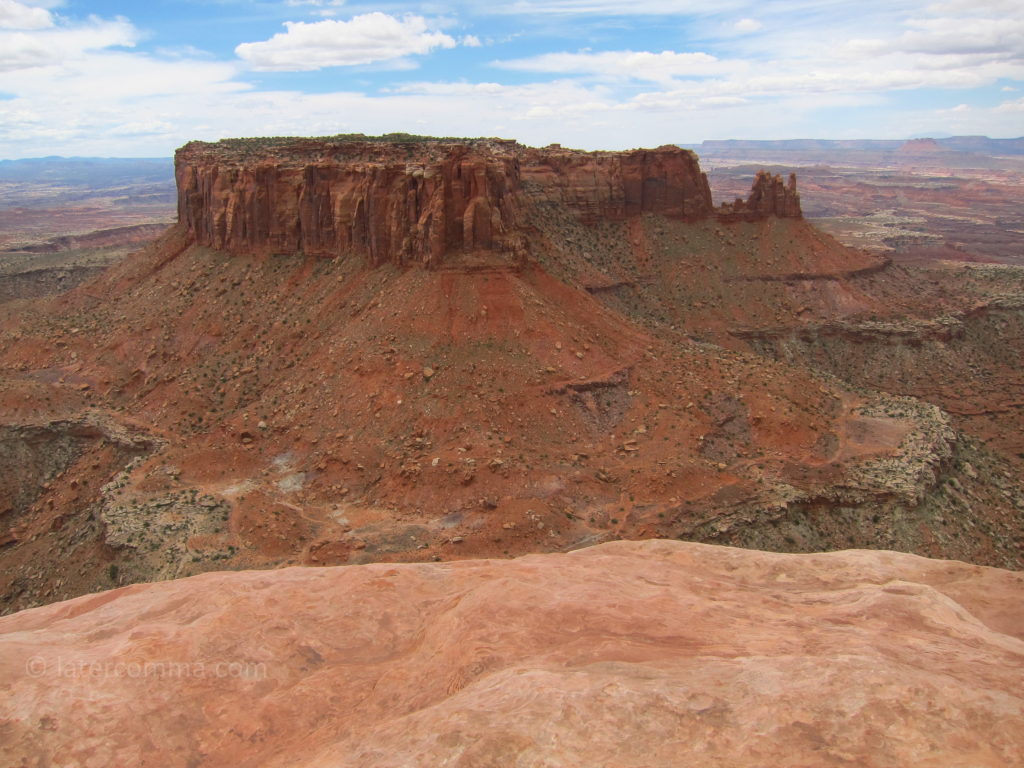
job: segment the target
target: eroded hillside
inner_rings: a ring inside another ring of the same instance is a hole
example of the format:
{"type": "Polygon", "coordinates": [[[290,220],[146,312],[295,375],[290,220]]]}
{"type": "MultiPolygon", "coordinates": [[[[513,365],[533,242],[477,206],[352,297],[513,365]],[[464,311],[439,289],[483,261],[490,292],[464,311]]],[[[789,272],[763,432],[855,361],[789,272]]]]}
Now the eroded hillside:
{"type": "MultiPolygon", "coordinates": [[[[33,315],[7,313],[0,338],[6,459],[12,501],[1,512],[0,588],[7,611],[111,586],[226,568],[446,559],[572,549],[611,538],[676,537],[797,551],[857,547],[883,547],[1021,568],[1024,494],[1011,458],[964,436],[947,413],[925,401],[843,383],[844,370],[772,350],[779,333],[830,341],[822,329],[928,316],[930,284],[882,259],[845,248],[803,221],[795,180],[758,174],[749,198],[715,208],[694,154],[672,147],[612,154],[526,148],[508,141],[377,141],[338,139],[190,143],[178,153],[180,223],[154,245],[70,293],[37,303],[33,315]]],[[[1012,373],[994,388],[1019,386],[1012,373]]]]}

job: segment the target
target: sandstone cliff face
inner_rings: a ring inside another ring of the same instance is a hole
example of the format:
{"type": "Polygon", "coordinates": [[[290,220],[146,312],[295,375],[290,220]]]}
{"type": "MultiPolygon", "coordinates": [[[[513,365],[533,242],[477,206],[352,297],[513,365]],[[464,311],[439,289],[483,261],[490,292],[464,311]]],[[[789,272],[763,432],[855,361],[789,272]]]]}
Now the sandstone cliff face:
{"type": "Polygon", "coordinates": [[[518,160],[513,154],[499,150],[481,153],[463,144],[438,145],[413,154],[406,146],[382,143],[350,142],[333,143],[308,140],[264,152],[247,152],[235,145],[191,143],[178,151],[176,159],[180,220],[199,243],[227,251],[305,252],[310,255],[332,257],[351,251],[365,255],[372,264],[393,263],[434,264],[448,251],[473,250],[517,251],[514,191],[519,187],[518,160]]]}
{"type": "Polygon", "coordinates": [[[673,218],[702,219],[713,213],[710,189],[695,154],[675,146],[665,146],[652,150],[636,150],[625,152],[580,152],[553,147],[526,151],[522,167],[523,179],[540,187],[549,199],[567,206],[586,222],[606,219],[619,220],[647,212],[657,213],[673,218]]]}
{"type": "MultiPolygon", "coordinates": [[[[491,251],[513,261],[524,255],[527,226],[526,206],[541,203],[564,205],[583,221],[619,220],[650,212],[677,219],[700,220],[715,215],[707,180],[693,153],[674,146],[624,152],[579,152],[555,146],[535,150],[502,140],[390,142],[299,139],[248,142],[239,140],[209,144],[193,141],[176,154],[179,220],[198,243],[229,252],[300,252],[328,258],[356,251],[375,265],[386,263],[439,266],[446,254],[491,251]]],[[[757,216],[788,208],[766,202],[751,209],[757,216]]]]}
{"type": "Polygon", "coordinates": [[[657,766],[1019,766],[1024,744],[1022,578],[1018,573],[878,551],[795,556],[666,541],[617,542],[562,555],[448,563],[213,573],[191,579],[134,586],[0,618],[0,702],[6,765],[331,766],[657,766]]]}

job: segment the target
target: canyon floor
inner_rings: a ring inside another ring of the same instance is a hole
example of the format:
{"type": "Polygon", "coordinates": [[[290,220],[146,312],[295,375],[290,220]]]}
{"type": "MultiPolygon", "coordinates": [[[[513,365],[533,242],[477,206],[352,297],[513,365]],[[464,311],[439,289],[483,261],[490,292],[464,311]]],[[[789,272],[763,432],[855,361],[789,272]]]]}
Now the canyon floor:
{"type": "Polygon", "coordinates": [[[744,194],[751,175],[760,168],[799,173],[806,217],[848,246],[886,253],[899,262],[925,262],[943,259],[1024,265],[1024,216],[1020,203],[1024,196],[1024,155],[1019,140],[990,141],[976,136],[957,140],[914,140],[907,142],[709,142],[698,148],[716,194],[726,199],[744,194]]]}
{"type": "Polygon", "coordinates": [[[46,158],[34,160],[0,161],[0,303],[64,292],[93,277],[155,239],[174,220],[175,198],[172,162],[168,160],[46,158]]]}

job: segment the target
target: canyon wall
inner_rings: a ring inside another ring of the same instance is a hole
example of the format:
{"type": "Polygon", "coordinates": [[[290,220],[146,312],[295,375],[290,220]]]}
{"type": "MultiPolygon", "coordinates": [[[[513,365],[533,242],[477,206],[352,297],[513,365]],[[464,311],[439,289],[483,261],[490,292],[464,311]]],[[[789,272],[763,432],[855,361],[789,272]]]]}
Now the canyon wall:
{"type": "Polygon", "coordinates": [[[301,252],[324,258],[356,252],[375,265],[387,263],[438,266],[447,253],[492,252],[513,260],[525,255],[529,204],[563,205],[584,221],[619,220],[650,212],[685,220],[801,215],[793,176],[785,186],[778,177],[759,173],[749,201],[714,208],[707,179],[693,153],[675,146],[620,152],[581,152],[554,145],[539,150],[498,139],[381,141],[340,138],[227,140],[213,144],[192,141],[176,153],[179,220],[199,244],[230,252],[301,252]]]}
{"type": "Polygon", "coordinates": [[[435,263],[447,250],[514,250],[515,208],[512,194],[518,186],[518,160],[512,153],[474,151],[467,145],[436,146],[413,153],[398,144],[355,142],[330,143],[307,140],[284,146],[248,151],[236,142],[190,143],[176,153],[176,172],[179,194],[179,220],[200,244],[228,251],[304,252],[311,255],[333,257],[352,250],[363,254],[373,263],[435,263]]]}
{"type": "Polygon", "coordinates": [[[583,152],[563,149],[555,145],[541,150],[525,150],[522,171],[523,180],[537,186],[548,200],[566,205],[585,221],[619,220],[647,212],[657,213],[673,218],[702,219],[714,213],[708,181],[693,153],[675,146],[665,146],[652,150],[635,150],[624,152],[583,152]]]}

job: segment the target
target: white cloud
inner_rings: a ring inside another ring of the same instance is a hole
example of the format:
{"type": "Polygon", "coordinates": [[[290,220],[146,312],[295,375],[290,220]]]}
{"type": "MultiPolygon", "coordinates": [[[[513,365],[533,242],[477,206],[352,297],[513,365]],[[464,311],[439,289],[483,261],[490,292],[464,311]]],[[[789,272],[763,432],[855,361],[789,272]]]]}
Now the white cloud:
{"type": "Polygon", "coordinates": [[[938,54],[975,54],[980,53],[997,54],[1012,58],[1024,58],[1024,17],[1018,15],[1007,18],[964,18],[950,17],[927,19],[916,19],[909,22],[910,28],[896,43],[905,51],[938,54]]]}
{"type": "Polygon", "coordinates": [[[995,57],[966,54],[939,56],[927,54],[846,52],[846,56],[836,56],[830,47],[822,45],[816,49],[810,48],[801,55],[768,59],[742,58],[717,58],[705,53],[615,51],[595,53],[550,53],[523,59],[494,62],[493,66],[512,70],[585,77],[610,84],[622,84],[629,81],[660,83],[663,89],[653,94],[641,94],[640,98],[650,97],[660,102],[721,96],[762,97],[803,93],[836,94],[880,93],[923,88],[974,88],[992,84],[1000,79],[1024,79],[1024,62],[1005,61],[995,57]]]}
{"type": "Polygon", "coordinates": [[[166,121],[154,120],[144,120],[142,121],[134,121],[120,124],[113,127],[109,130],[110,135],[131,137],[138,136],[168,135],[172,133],[175,127],[166,121]]]}
{"type": "Polygon", "coordinates": [[[155,52],[159,57],[169,59],[212,59],[214,54],[191,45],[180,45],[182,46],[166,47],[161,46],[155,49],[155,52]]]}
{"type": "Polygon", "coordinates": [[[32,30],[0,31],[0,71],[4,71],[3,86],[6,98],[0,101],[0,147],[16,156],[62,153],[138,154],[135,148],[157,136],[164,145],[178,143],[178,125],[188,130],[190,111],[248,87],[234,80],[239,68],[235,64],[196,59],[196,53],[183,50],[166,59],[129,50],[142,35],[127,19],[104,20],[93,16],[80,23],[58,16],[53,26],[32,30]]]}
{"type": "Polygon", "coordinates": [[[1024,59],[1024,17],[994,18],[952,17],[912,19],[907,22],[908,30],[898,37],[889,39],[858,39],[850,41],[849,49],[867,54],[890,52],[922,53],[936,55],[967,54],[983,54],[1008,59],[1024,59]]]}
{"type": "Polygon", "coordinates": [[[13,0],[0,0],[0,29],[37,30],[52,27],[54,23],[52,15],[45,8],[32,7],[13,0]]]}
{"type": "MultiPolygon", "coordinates": [[[[429,82],[407,84],[376,95],[353,92],[313,93],[243,90],[230,66],[206,61],[158,61],[129,51],[89,55],[80,73],[68,69],[59,81],[36,69],[19,74],[17,98],[0,101],[0,143],[6,156],[36,156],[48,154],[165,155],[191,139],[215,140],[233,136],[284,135],[327,135],[342,132],[378,133],[396,131],[462,136],[504,136],[539,146],[554,142],[590,149],[613,149],[691,141],[722,135],[723,110],[732,136],[743,138],[786,138],[798,134],[825,134],[815,117],[823,105],[848,106],[871,102],[872,94],[854,97],[844,89],[825,93],[808,83],[796,83],[806,90],[795,90],[782,78],[744,91],[741,81],[688,82],[683,89],[652,89],[642,98],[625,96],[617,86],[571,79],[525,84],[429,82]]],[[[948,116],[962,133],[1018,134],[1023,101],[1010,102],[1001,110],[975,110],[948,116]]],[[[914,123],[912,112],[886,126],[872,113],[859,120],[848,120],[843,137],[904,135],[914,123]]],[[[928,110],[929,124],[934,125],[935,112],[928,110]]]]}
{"type": "Polygon", "coordinates": [[[300,22],[285,22],[286,32],[276,34],[267,41],[241,44],[235,48],[237,55],[258,70],[295,71],[317,70],[325,67],[361,65],[401,58],[412,54],[425,54],[437,48],[453,48],[456,41],[446,34],[429,30],[426,18],[410,15],[399,18],[378,12],[354,16],[350,21],[326,20],[312,23],[300,22]]]}
{"type": "Polygon", "coordinates": [[[180,59],[168,61],[130,52],[103,51],[47,67],[20,70],[5,80],[4,89],[14,96],[0,102],[0,146],[23,157],[41,154],[94,154],[119,155],[146,154],[167,154],[173,147],[187,141],[197,121],[208,108],[226,104],[244,93],[246,86],[232,80],[238,68],[224,63],[180,59]]]}
{"type": "Polygon", "coordinates": [[[464,35],[459,41],[462,46],[467,47],[482,47],[482,41],[475,35],[464,35]]]}
{"type": "Polygon", "coordinates": [[[705,81],[678,82],[674,87],[651,94],[640,94],[637,99],[653,98],[662,103],[672,98],[681,106],[688,100],[713,96],[737,96],[745,98],[775,98],[781,96],[804,94],[808,95],[878,93],[919,88],[969,88],[984,85],[992,79],[984,70],[968,70],[956,72],[941,70],[923,70],[912,67],[895,67],[891,69],[883,64],[867,67],[862,63],[854,63],[841,66],[814,66],[802,68],[799,63],[772,62],[763,70],[772,74],[750,75],[705,81]]]}
{"type": "Polygon", "coordinates": [[[594,14],[616,16],[643,15],[682,15],[712,13],[746,5],[742,0],[660,0],[633,0],[627,3],[620,0],[516,0],[512,2],[487,4],[486,12],[502,14],[552,14],[565,15],[594,14]]]}
{"type": "Polygon", "coordinates": [[[666,81],[680,77],[703,76],[723,73],[737,68],[737,63],[723,62],[711,55],[701,52],[685,52],[663,51],[659,53],[640,51],[609,51],[596,53],[553,53],[522,59],[494,62],[494,66],[510,70],[595,76],[611,79],[629,78],[644,81],[666,81]]]}
{"type": "Polygon", "coordinates": [[[24,69],[52,66],[80,58],[86,53],[116,46],[133,47],[139,36],[138,32],[130,22],[122,18],[110,22],[94,18],[80,26],[53,27],[36,30],[0,31],[0,72],[9,72],[24,69]]]}
{"type": "Polygon", "coordinates": [[[1004,102],[995,107],[995,112],[1008,113],[1015,113],[1020,112],[1024,113],[1024,98],[1021,98],[1011,101],[1004,102]]]}
{"type": "Polygon", "coordinates": [[[340,9],[344,6],[346,0],[286,0],[286,4],[290,7],[310,7],[312,15],[328,18],[336,16],[340,13],[340,9]]]}
{"type": "MultiPolygon", "coordinates": [[[[828,14],[842,4],[834,0],[795,0],[783,10],[775,3],[637,0],[635,8],[619,2],[622,11],[692,13],[701,7],[718,11],[679,29],[682,36],[701,23],[701,48],[715,53],[631,50],[559,52],[499,62],[499,67],[537,75],[528,83],[473,82],[480,74],[466,69],[466,82],[398,83],[382,92],[303,93],[297,90],[256,91],[239,78],[262,60],[279,69],[311,69],[368,60],[374,68],[414,67],[416,55],[455,45],[472,46],[475,36],[456,34],[460,20],[434,20],[409,27],[410,17],[365,14],[389,22],[354,31],[351,21],[293,25],[268,41],[244,44],[251,58],[222,61],[183,45],[164,55],[124,50],[142,36],[126,19],[75,21],[52,13],[50,27],[0,31],[0,69],[6,68],[0,102],[0,154],[12,157],[52,154],[165,155],[188,140],[251,135],[320,135],[352,131],[374,133],[404,130],[439,135],[501,135],[540,145],[555,142],[592,149],[646,146],[716,137],[785,138],[795,135],[896,137],[935,126],[937,103],[894,108],[896,90],[1019,87],[1024,81],[1024,63],[1013,51],[1017,43],[993,25],[983,2],[953,0],[934,12],[917,0],[890,0],[880,12],[880,0],[865,0],[864,21],[848,24],[850,11],[838,22],[828,14]],[[835,39],[852,29],[863,39],[887,30],[879,45],[845,48],[835,39]],[[959,16],[971,42],[952,49],[945,43],[956,23],[935,21],[959,16]],[[737,33],[736,21],[755,17],[773,34],[737,33]],[[841,124],[836,124],[834,108],[843,108],[841,124]]],[[[942,125],[963,134],[1019,135],[1024,101],[1011,92],[999,107],[945,112],[942,125]]],[[[592,7],[611,14],[612,0],[520,0],[538,13],[592,7]]],[[[306,14],[334,10],[331,0],[304,3],[306,14]]],[[[23,8],[51,7],[55,0],[22,0],[23,8]]],[[[505,12],[509,6],[489,6],[487,12],[505,12]]],[[[959,93],[946,103],[972,100],[959,93]]],[[[530,23],[515,34],[532,35],[530,23]]],[[[508,75],[492,69],[493,80],[508,75]]],[[[1010,32],[1013,14],[1004,14],[1010,32]]],[[[569,19],[574,28],[585,20],[569,19]]]]}
{"type": "Polygon", "coordinates": [[[936,14],[971,14],[987,16],[1012,16],[1020,11],[1020,5],[1019,0],[949,0],[930,5],[927,10],[936,14]]]}
{"type": "Polygon", "coordinates": [[[717,107],[720,106],[736,106],[749,103],[749,100],[741,97],[729,96],[712,96],[701,99],[700,103],[705,106],[717,107]]]}
{"type": "Polygon", "coordinates": [[[752,18],[743,18],[735,23],[734,28],[736,31],[744,33],[754,32],[760,30],[763,26],[761,22],[752,18]]]}

